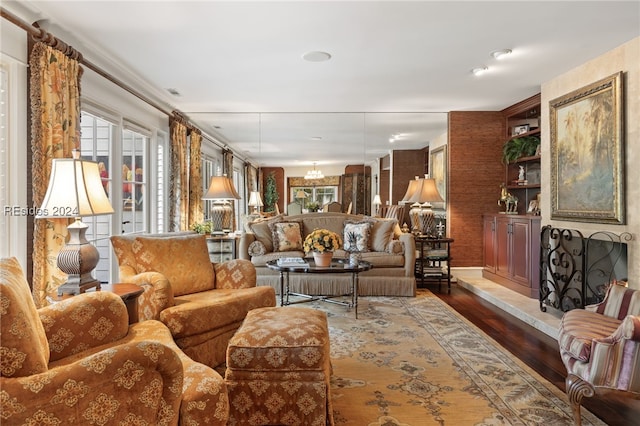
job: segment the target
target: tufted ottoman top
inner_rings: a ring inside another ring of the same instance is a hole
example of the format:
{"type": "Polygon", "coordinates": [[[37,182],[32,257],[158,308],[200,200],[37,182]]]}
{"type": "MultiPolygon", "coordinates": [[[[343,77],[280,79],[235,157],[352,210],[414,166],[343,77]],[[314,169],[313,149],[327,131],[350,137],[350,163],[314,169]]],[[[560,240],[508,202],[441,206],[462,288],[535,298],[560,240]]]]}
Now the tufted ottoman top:
{"type": "Polygon", "coordinates": [[[256,308],[248,313],[242,325],[231,339],[227,349],[227,368],[232,370],[255,371],[325,371],[329,363],[329,338],[326,313],[312,309],[287,307],[256,308]]]}

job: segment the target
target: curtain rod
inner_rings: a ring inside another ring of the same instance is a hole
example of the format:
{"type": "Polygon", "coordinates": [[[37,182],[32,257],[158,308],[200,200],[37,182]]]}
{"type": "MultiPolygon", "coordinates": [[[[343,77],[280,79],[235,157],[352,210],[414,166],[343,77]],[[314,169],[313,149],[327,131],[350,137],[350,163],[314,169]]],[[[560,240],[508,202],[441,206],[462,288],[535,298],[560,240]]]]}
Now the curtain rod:
{"type": "MultiPolygon", "coordinates": [[[[75,58],[80,63],[104,78],[128,92],[169,117],[174,117],[177,115],[184,117],[183,113],[177,110],[169,111],[123,82],[116,78],[88,60],[79,52],[69,45],[63,42],[43,29],[28,23],[4,8],[0,6],[0,16],[22,29],[35,38],[75,58]]],[[[196,129],[211,142],[223,149],[229,149],[226,145],[222,145],[213,138],[187,121],[186,125],[192,129],[196,129]]],[[[234,155],[238,157],[244,161],[245,159],[234,153],[234,155]]]]}

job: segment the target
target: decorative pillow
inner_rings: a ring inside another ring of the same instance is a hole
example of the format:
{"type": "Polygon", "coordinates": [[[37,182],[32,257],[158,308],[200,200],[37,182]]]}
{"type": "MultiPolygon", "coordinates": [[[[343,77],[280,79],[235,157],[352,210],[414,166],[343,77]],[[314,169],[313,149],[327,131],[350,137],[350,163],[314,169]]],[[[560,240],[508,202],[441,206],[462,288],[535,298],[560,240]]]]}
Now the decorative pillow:
{"type": "Polygon", "coordinates": [[[262,242],[258,241],[254,241],[249,245],[248,250],[248,254],[251,256],[260,256],[265,254],[266,252],[266,248],[264,244],[262,242]]]}
{"type": "Polygon", "coordinates": [[[272,237],[272,232],[269,225],[275,223],[283,221],[283,215],[279,215],[272,218],[259,220],[249,223],[248,226],[250,230],[255,236],[256,240],[262,242],[268,252],[274,251],[274,247],[272,237]]]}
{"type": "Polygon", "coordinates": [[[276,223],[273,223],[269,225],[272,230],[272,235],[274,251],[294,251],[303,249],[303,241],[300,222],[280,222],[276,223]]]}
{"type": "Polygon", "coordinates": [[[3,321],[0,321],[2,341],[2,360],[0,367],[2,377],[22,377],[47,372],[50,357],[50,349],[44,328],[39,316],[28,284],[22,269],[17,259],[12,257],[0,259],[0,315],[3,321]]]}
{"type": "Polygon", "coordinates": [[[371,222],[365,222],[349,223],[345,221],[344,228],[344,234],[343,238],[345,251],[354,252],[354,251],[361,252],[365,252],[369,251],[370,244],[371,222]]]}
{"type": "Polygon", "coordinates": [[[215,288],[215,278],[213,266],[210,260],[205,235],[194,234],[172,238],[153,238],[137,237],[134,249],[139,272],[158,272],[165,276],[171,285],[174,296],[196,293],[215,288]]]}
{"type": "Polygon", "coordinates": [[[404,251],[404,244],[402,241],[396,240],[391,240],[388,245],[386,250],[388,253],[395,254],[402,254],[404,251]]]}
{"type": "Polygon", "coordinates": [[[372,251],[381,252],[385,252],[389,244],[394,239],[394,230],[397,224],[397,219],[379,219],[372,222],[371,235],[370,243],[372,251]]]}

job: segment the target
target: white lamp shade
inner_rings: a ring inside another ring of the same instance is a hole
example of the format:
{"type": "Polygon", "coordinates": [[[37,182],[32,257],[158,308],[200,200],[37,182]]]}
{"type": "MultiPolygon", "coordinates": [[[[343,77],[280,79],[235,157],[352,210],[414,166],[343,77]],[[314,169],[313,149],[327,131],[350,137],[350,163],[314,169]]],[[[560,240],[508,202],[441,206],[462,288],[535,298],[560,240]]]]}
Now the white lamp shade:
{"type": "Polygon", "coordinates": [[[372,200],[373,205],[381,205],[382,203],[381,198],[379,194],[376,194],[374,197],[373,202],[372,200]]]}
{"type": "Polygon", "coordinates": [[[253,207],[262,207],[263,205],[263,201],[262,201],[260,193],[257,191],[251,191],[250,194],[249,203],[248,201],[248,206],[253,207]]]}
{"type": "Polygon", "coordinates": [[[97,163],[95,162],[75,159],[53,159],[49,185],[39,212],[36,218],[66,218],[112,214],[114,211],[105,192],[97,163]]]}
{"type": "Polygon", "coordinates": [[[201,198],[204,200],[212,200],[217,199],[222,200],[239,199],[241,198],[235,189],[232,180],[225,176],[215,176],[211,178],[209,187],[206,194],[201,198]]]}

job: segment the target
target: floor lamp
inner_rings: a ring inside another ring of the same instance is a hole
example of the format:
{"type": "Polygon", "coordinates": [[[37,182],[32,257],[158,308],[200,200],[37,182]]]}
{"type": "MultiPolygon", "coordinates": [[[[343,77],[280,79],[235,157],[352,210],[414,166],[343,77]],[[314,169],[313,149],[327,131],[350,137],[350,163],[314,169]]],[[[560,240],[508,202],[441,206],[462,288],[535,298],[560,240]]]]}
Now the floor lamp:
{"type": "Polygon", "coordinates": [[[409,213],[412,224],[412,232],[430,237],[435,237],[435,217],[432,208],[431,203],[436,202],[444,202],[437,188],[434,180],[425,176],[425,178],[417,178],[410,182],[402,202],[408,203],[412,203],[409,213]]]}
{"type": "Polygon", "coordinates": [[[76,159],[52,159],[52,166],[48,188],[38,214],[35,218],[75,218],[75,222],[67,226],[69,240],[59,253],[57,257],[57,267],[68,275],[67,281],[58,288],[58,295],[83,293],[86,289],[94,287],[100,289],[100,282],[92,276],[92,271],[98,263],[100,258],[98,250],[86,238],[86,232],[88,225],[81,221],[81,217],[111,214],[114,212],[103,186],[99,170],[98,163],[76,159]]]}
{"type": "Polygon", "coordinates": [[[235,189],[232,181],[228,177],[224,176],[215,176],[211,178],[209,187],[206,194],[201,198],[204,200],[213,200],[213,205],[211,210],[212,228],[212,234],[217,235],[223,235],[231,230],[233,211],[229,202],[231,200],[241,198],[235,189]]]}

